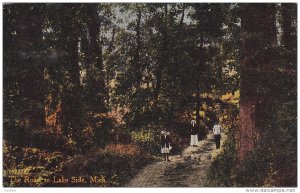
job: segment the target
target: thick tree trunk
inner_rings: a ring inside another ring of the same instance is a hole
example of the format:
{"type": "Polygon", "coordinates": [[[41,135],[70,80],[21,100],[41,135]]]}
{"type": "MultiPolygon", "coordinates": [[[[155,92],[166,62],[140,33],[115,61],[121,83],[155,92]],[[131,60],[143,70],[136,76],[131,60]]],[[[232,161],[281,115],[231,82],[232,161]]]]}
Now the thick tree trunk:
{"type": "Polygon", "coordinates": [[[87,15],[88,13],[87,23],[89,39],[88,51],[87,52],[88,63],[87,72],[87,86],[88,97],[87,101],[90,103],[89,105],[92,111],[99,113],[106,112],[107,110],[104,99],[107,94],[107,89],[106,91],[103,69],[102,46],[100,35],[101,22],[97,11],[97,7],[92,4],[87,4],[87,15]]]}
{"type": "Polygon", "coordinates": [[[80,122],[82,113],[81,110],[81,96],[80,75],[79,68],[78,45],[78,41],[77,37],[73,37],[68,43],[68,47],[67,54],[68,52],[67,69],[69,74],[68,81],[68,85],[64,86],[62,102],[62,114],[63,118],[64,128],[65,135],[74,134],[80,131],[80,122]]]}
{"type": "MultiPolygon", "coordinates": [[[[76,26],[76,22],[74,20],[76,17],[77,11],[79,7],[75,6],[66,6],[63,8],[67,10],[71,9],[71,14],[64,18],[65,22],[61,27],[62,31],[61,37],[65,44],[63,48],[65,53],[65,70],[68,74],[63,78],[64,82],[62,83],[63,87],[62,92],[62,99],[61,103],[62,111],[61,111],[63,130],[65,136],[70,135],[74,137],[80,137],[81,128],[82,124],[82,109],[81,96],[82,88],[80,84],[80,78],[79,55],[79,32],[76,26]]],[[[80,143],[77,144],[80,145],[80,143]]]]}
{"type": "Polygon", "coordinates": [[[19,91],[19,97],[23,108],[20,122],[28,129],[35,129],[37,130],[45,127],[45,121],[44,88],[44,66],[40,56],[42,51],[42,20],[40,16],[42,13],[41,6],[35,6],[23,4],[17,6],[17,16],[16,20],[17,50],[16,48],[17,56],[16,63],[17,67],[19,91]]]}
{"type": "Polygon", "coordinates": [[[266,119],[266,113],[270,108],[270,99],[272,92],[267,82],[263,82],[264,78],[268,76],[272,71],[276,64],[273,60],[275,56],[274,52],[276,44],[276,25],[275,14],[276,12],[274,4],[242,4],[242,22],[243,44],[241,52],[242,65],[241,66],[240,109],[241,129],[238,137],[239,141],[238,152],[238,156],[240,161],[244,160],[246,154],[252,150],[260,136],[261,130],[266,119]]]}

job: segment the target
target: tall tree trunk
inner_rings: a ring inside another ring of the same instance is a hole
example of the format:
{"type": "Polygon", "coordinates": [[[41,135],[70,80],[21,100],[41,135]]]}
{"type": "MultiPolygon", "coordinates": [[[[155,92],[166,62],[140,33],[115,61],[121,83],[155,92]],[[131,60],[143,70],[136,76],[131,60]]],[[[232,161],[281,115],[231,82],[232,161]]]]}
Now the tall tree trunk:
{"type": "Polygon", "coordinates": [[[74,135],[76,133],[80,132],[80,122],[82,113],[81,110],[81,97],[80,74],[79,69],[78,46],[78,41],[77,37],[73,37],[68,43],[68,47],[67,52],[68,52],[67,67],[66,65],[69,75],[67,82],[68,84],[64,86],[62,102],[62,114],[64,121],[64,130],[66,135],[70,134],[74,135]]]}
{"type": "MultiPolygon", "coordinates": [[[[168,80],[171,85],[168,95],[169,95],[170,107],[169,112],[171,112],[175,113],[178,108],[180,102],[181,101],[177,99],[181,96],[179,95],[180,83],[180,61],[182,61],[180,53],[182,52],[183,36],[184,36],[183,31],[184,25],[183,23],[185,15],[185,6],[183,3],[182,8],[182,12],[180,22],[178,28],[172,28],[176,31],[177,31],[175,36],[174,36],[171,41],[175,43],[172,45],[176,45],[172,48],[170,48],[170,52],[175,54],[173,54],[173,56],[174,60],[172,62],[168,67],[170,75],[169,75],[171,79],[168,80]],[[173,39],[175,37],[177,39],[173,39]]],[[[173,121],[173,119],[171,115],[169,119],[169,121],[173,121]]],[[[171,16],[169,20],[172,20],[171,16]]]]}
{"type": "Polygon", "coordinates": [[[19,100],[22,101],[22,106],[23,106],[21,118],[21,123],[25,125],[26,128],[31,129],[39,129],[45,127],[45,119],[44,90],[43,86],[44,80],[44,66],[40,56],[42,51],[42,20],[40,16],[42,14],[41,5],[37,6],[28,4],[21,4],[16,7],[17,12],[16,25],[17,50],[16,48],[17,56],[17,71],[19,79],[18,81],[19,89],[19,100]]]}
{"type": "Polygon", "coordinates": [[[239,139],[238,156],[240,161],[244,160],[246,154],[252,150],[260,136],[261,129],[266,121],[266,112],[269,112],[270,108],[270,97],[272,92],[266,79],[265,79],[275,66],[275,64],[273,60],[276,55],[273,54],[277,43],[276,38],[276,25],[275,14],[276,12],[274,4],[242,4],[242,18],[241,18],[243,38],[243,45],[241,51],[241,58],[242,62],[241,69],[241,82],[240,91],[241,95],[240,100],[240,111],[241,127],[239,139]]]}
{"type": "MultiPolygon", "coordinates": [[[[107,104],[106,105],[109,112],[111,109],[110,100],[111,102],[110,95],[111,91],[110,90],[110,86],[109,84],[112,77],[111,76],[112,72],[113,73],[110,67],[108,66],[106,66],[106,86],[107,90],[106,95],[107,104]]],[[[112,35],[109,45],[108,49],[109,53],[112,53],[113,49],[114,51],[115,36],[116,32],[116,28],[114,26],[112,30],[112,35]]]]}
{"type": "Polygon", "coordinates": [[[157,106],[159,94],[161,89],[162,81],[162,72],[167,61],[168,49],[167,51],[168,45],[168,24],[167,20],[168,16],[168,5],[166,2],[164,5],[164,26],[165,24],[163,31],[163,41],[161,49],[161,55],[159,63],[158,61],[158,66],[156,70],[156,85],[154,90],[154,94],[153,107],[154,111],[157,111],[157,106]]]}
{"type": "Polygon", "coordinates": [[[196,83],[196,122],[199,128],[200,132],[200,138],[204,138],[206,134],[204,130],[201,130],[206,128],[200,128],[200,115],[201,101],[200,94],[201,90],[200,85],[201,67],[202,65],[203,67],[204,59],[204,51],[203,47],[204,41],[204,36],[203,29],[201,29],[200,40],[200,48],[199,59],[197,68],[196,79],[197,80],[196,83]]]}
{"type": "Polygon", "coordinates": [[[88,97],[87,100],[90,104],[89,105],[92,111],[99,113],[106,112],[107,110],[104,99],[107,94],[107,89],[106,91],[103,69],[102,46],[100,35],[101,21],[98,14],[97,7],[93,4],[87,4],[87,16],[88,14],[87,23],[89,39],[89,43],[87,55],[89,63],[87,69],[87,92],[88,97]]]}
{"type": "Polygon", "coordinates": [[[293,22],[297,23],[296,22],[297,8],[297,4],[293,3],[283,3],[282,5],[281,3],[282,23],[282,32],[283,30],[282,37],[282,43],[287,52],[287,58],[286,56],[287,63],[287,67],[291,68],[289,69],[294,69],[294,65],[298,64],[297,63],[297,58],[294,52],[296,52],[297,43],[295,40],[297,34],[296,29],[296,27],[293,27],[293,22]]]}
{"type": "Polygon", "coordinates": [[[140,7],[136,4],[137,13],[136,28],[136,34],[135,38],[136,42],[136,46],[134,52],[133,61],[132,59],[133,75],[134,79],[132,84],[133,90],[131,98],[131,101],[130,108],[133,113],[134,120],[133,123],[135,123],[131,126],[140,126],[141,114],[141,107],[142,103],[140,102],[141,98],[140,93],[141,95],[141,89],[142,71],[140,58],[141,46],[141,26],[142,12],[140,7]]]}
{"type": "MultiPolygon", "coordinates": [[[[62,30],[61,40],[65,43],[64,49],[65,55],[65,71],[67,72],[67,76],[64,77],[64,81],[63,85],[61,106],[62,110],[62,122],[64,135],[69,135],[75,137],[75,140],[78,142],[80,135],[82,123],[82,110],[81,95],[82,89],[80,83],[80,78],[79,55],[79,33],[78,29],[77,22],[74,18],[76,18],[77,11],[79,7],[76,5],[73,6],[63,5],[63,9],[70,10],[70,15],[66,16],[62,13],[64,17],[64,25],[60,26],[62,30]]],[[[82,143],[76,143],[79,145],[82,143]]]]}
{"type": "Polygon", "coordinates": [[[282,42],[285,47],[290,50],[293,46],[294,42],[293,33],[295,33],[295,31],[293,31],[292,24],[293,21],[292,16],[294,15],[293,10],[294,9],[295,9],[296,4],[290,3],[284,3],[281,5],[282,19],[282,29],[283,33],[282,38],[282,42]]]}
{"type": "Polygon", "coordinates": [[[142,75],[141,72],[140,55],[141,43],[140,29],[141,23],[141,19],[142,13],[140,8],[137,8],[137,17],[136,34],[136,47],[133,61],[134,69],[135,69],[134,71],[136,80],[134,82],[134,86],[136,90],[138,90],[140,86],[141,82],[142,75]]]}

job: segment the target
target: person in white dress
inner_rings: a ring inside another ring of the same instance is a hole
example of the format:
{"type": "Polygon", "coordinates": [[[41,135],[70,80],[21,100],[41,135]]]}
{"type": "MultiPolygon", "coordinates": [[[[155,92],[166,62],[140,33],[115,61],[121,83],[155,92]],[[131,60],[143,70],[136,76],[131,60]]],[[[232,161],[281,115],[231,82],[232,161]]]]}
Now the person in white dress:
{"type": "Polygon", "coordinates": [[[196,120],[192,120],[191,123],[191,141],[190,145],[194,147],[197,147],[198,141],[198,125],[196,124],[196,120]]]}

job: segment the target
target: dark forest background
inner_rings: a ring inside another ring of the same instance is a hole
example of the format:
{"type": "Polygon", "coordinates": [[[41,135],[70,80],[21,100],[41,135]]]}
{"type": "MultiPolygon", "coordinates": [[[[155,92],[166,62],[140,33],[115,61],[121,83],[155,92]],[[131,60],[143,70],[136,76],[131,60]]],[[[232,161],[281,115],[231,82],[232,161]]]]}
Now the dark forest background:
{"type": "MultiPolygon", "coordinates": [[[[189,134],[188,127],[192,118],[196,119],[199,126],[199,138],[204,139],[217,118],[226,129],[228,138],[224,146],[224,150],[213,162],[206,186],[297,186],[297,5],[292,3],[282,4],[219,4],[207,3],[199,4],[181,3],[81,4],[28,4],[16,3],[3,5],[3,137],[3,169],[29,169],[37,178],[62,175],[66,176],[79,175],[87,176],[96,175],[106,179],[100,186],[122,186],[145,165],[159,160],[159,134],[162,129],[170,130],[174,146],[173,154],[179,153],[189,144],[189,134]]],[[[28,184],[11,183],[7,175],[4,179],[4,186],[29,186],[28,184]]],[[[55,184],[33,183],[30,186],[55,186],[55,184]]]]}

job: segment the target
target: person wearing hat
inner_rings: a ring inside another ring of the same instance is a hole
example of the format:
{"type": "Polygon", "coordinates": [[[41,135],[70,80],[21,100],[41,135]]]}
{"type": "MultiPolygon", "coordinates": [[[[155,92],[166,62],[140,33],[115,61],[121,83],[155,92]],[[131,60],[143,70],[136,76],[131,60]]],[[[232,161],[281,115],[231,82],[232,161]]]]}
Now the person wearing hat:
{"type": "Polygon", "coordinates": [[[165,131],[162,131],[161,134],[161,153],[163,154],[165,162],[166,161],[170,161],[169,159],[169,155],[171,148],[172,148],[170,144],[171,142],[170,133],[165,131]]]}
{"type": "Polygon", "coordinates": [[[216,145],[216,149],[219,149],[220,147],[221,133],[222,127],[219,122],[217,119],[213,127],[213,129],[214,137],[216,145]]]}
{"type": "Polygon", "coordinates": [[[190,145],[194,147],[197,147],[198,141],[198,128],[196,122],[196,120],[192,120],[191,123],[191,141],[190,145]]]}

